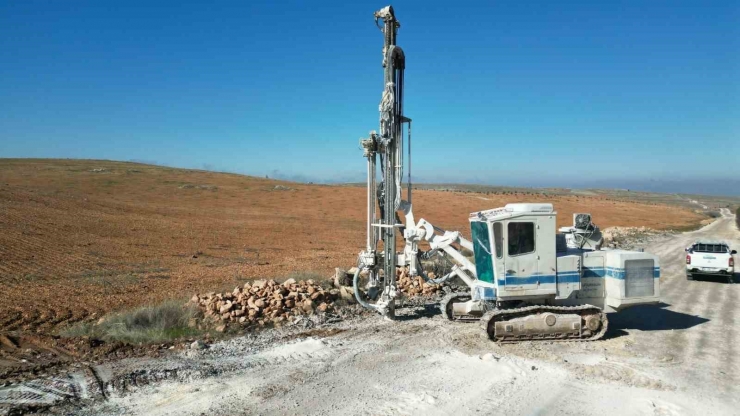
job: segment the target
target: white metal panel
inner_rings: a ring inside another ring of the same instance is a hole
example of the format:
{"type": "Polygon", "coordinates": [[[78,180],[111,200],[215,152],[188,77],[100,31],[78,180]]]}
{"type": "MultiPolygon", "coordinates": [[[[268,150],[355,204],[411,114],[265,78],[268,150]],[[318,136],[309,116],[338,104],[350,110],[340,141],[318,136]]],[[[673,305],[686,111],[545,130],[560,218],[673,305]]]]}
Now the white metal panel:
{"type": "Polygon", "coordinates": [[[583,271],[581,289],[578,295],[578,299],[603,299],[605,295],[605,278],[606,274],[605,261],[605,252],[601,251],[583,252],[583,271]]]}
{"type": "Polygon", "coordinates": [[[557,299],[565,299],[573,296],[577,293],[581,286],[581,257],[577,255],[570,255],[566,256],[557,257],[557,299]]]}

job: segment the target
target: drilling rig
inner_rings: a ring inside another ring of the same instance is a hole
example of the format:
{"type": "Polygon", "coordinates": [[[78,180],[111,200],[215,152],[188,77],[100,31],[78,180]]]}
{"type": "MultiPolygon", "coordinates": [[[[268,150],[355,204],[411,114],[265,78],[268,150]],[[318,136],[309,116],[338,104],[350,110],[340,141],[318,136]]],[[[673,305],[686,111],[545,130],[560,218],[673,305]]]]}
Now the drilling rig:
{"type": "Polygon", "coordinates": [[[440,284],[456,276],[468,287],[468,291],[448,294],[440,303],[441,314],[451,321],[480,322],[484,335],[493,341],[512,342],[524,340],[594,340],[603,337],[608,327],[607,313],[621,310],[629,306],[659,303],[659,258],[649,253],[620,250],[601,250],[601,233],[588,214],[574,214],[573,226],[556,229],[556,213],[551,203],[518,203],[469,214],[472,238],[468,241],[460,232],[443,230],[424,219],[415,222],[412,205],[411,164],[411,120],[403,112],[405,53],[396,43],[400,24],[391,5],[374,12],[375,22],[383,34],[382,65],[384,69],[383,90],[379,107],[379,129],[360,141],[367,164],[367,246],[359,255],[353,282],[355,296],[364,307],[375,310],[390,319],[394,319],[396,302],[399,295],[396,283],[397,270],[404,267],[412,277],[420,276],[427,282],[440,284]],[[430,278],[424,270],[423,261],[439,255],[452,264],[450,272],[436,279],[430,278]],[[406,148],[407,180],[406,199],[403,199],[404,143],[406,148]],[[419,243],[428,242],[429,250],[420,250],[419,243]],[[463,254],[463,249],[473,253],[473,261],[463,254]],[[397,250],[397,241],[402,238],[403,250],[397,250]],[[361,279],[367,282],[362,292],[361,279]]]}

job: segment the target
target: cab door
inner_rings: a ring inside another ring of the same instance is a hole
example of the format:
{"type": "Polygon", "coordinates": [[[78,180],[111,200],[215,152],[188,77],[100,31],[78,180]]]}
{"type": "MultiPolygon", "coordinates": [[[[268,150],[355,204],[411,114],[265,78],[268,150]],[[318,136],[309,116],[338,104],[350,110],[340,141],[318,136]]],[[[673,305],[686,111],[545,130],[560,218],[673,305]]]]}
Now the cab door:
{"type": "Polygon", "coordinates": [[[476,271],[478,280],[490,283],[495,283],[495,275],[493,267],[489,226],[487,222],[477,221],[471,221],[471,231],[473,243],[476,271]]]}
{"type": "Polygon", "coordinates": [[[506,249],[505,267],[505,282],[507,289],[536,289],[541,282],[542,278],[538,269],[538,259],[536,243],[537,239],[537,221],[534,219],[519,219],[506,222],[505,237],[504,245],[506,249]]]}

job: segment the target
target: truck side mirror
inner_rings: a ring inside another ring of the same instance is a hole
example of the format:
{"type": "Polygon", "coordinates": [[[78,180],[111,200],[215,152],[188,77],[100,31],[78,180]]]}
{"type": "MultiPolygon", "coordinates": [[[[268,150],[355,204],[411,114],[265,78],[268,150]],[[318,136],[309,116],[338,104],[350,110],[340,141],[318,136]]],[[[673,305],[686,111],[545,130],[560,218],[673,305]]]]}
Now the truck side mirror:
{"type": "Polygon", "coordinates": [[[731,253],[731,255],[733,255],[737,254],[737,250],[732,250],[731,253]]]}
{"type": "Polygon", "coordinates": [[[685,252],[689,252],[691,250],[688,248],[689,247],[685,248],[685,252]]]}

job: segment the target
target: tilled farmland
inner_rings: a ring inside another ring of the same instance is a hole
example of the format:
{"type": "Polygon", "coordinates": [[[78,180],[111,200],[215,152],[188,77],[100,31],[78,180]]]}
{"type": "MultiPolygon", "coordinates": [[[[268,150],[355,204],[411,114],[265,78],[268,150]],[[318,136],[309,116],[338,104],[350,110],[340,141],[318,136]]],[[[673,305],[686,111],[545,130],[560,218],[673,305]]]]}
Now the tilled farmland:
{"type": "MultiPolygon", "coordinates": [[[[365,211],[357,202],[366,198],[362,187],[300,184],[238,175],[119,162],[74,160],[4,160],[0,161],[0,280],[4,292],[0,309],[0,334],[10,340],[0,345],[0,370],[5,374],[20,372],[43,372],[59,363],[69,363],[95,355],[65,347],[58,333],[75,324],[95,322],[112,313],[171,300],[186,302],[196,293],[202,295],[197,304],[230,301],[232,306],[224,313],[209,306],[210,315],[237,329],[288,318],[297,311],[332,309],[337,301],[336,288],[324,281],[337,266],[352,265],[363,246],[365,211]],[[249,307],[252,282],[261,280],[281,282],[295,274],[297,283],[314,279],[323,289],[288,298],[291,293],[263,297],[264,308],[249,307]],[[231,299],[208,300],[207,293],[232,293],[239,286],[244,301],[245,283],[250,285],[246,306],[231,299]],[[318,291],[322,299],[309,299],[318,291]]],[[[567,225],[573,212],[589,211],[602,230],[611,226],[642,226],[663,230],[696,226],[705,216],[681,207],[613,200],[601,195],[596,197],[552,195],[529,191],[498,193],[418,190],[414,200],[416,211],[445,229],[468,231],[468,212],[500,206],[510,202],[552,202],[559,213],[559,225],[567,225]]],[[[409,296],[437,294],[440,289],[421,280],[399,275],[400,290],[409,296]]],[[[115,359],[115,351],[100,356],[115,359]]]]}

